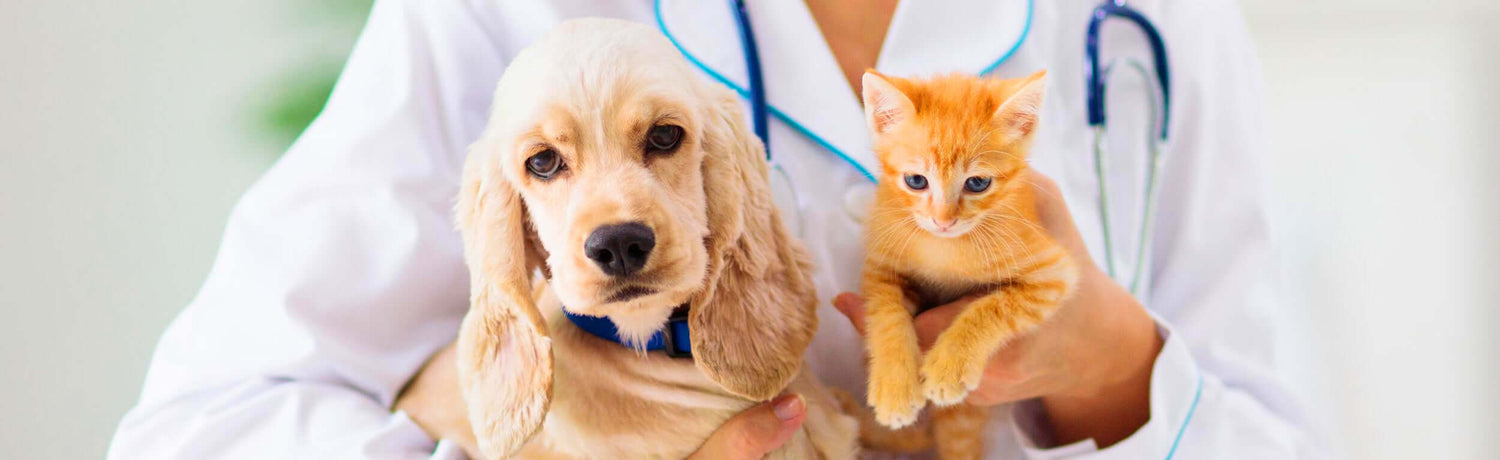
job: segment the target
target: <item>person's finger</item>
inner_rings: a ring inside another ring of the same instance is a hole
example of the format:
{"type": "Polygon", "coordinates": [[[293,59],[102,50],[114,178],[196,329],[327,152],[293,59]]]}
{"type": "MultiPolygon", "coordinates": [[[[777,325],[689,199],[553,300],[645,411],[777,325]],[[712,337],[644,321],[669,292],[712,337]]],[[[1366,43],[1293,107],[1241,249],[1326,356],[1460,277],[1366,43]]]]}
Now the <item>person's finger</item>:
{"type": "Polygon", "coordinates": [[[864,320],[865,316],[865,302],[863,298],[857,294],[848,292],[844,292],[835,297],[832,302],[836,309],[846,316],[858,333],[862,336],[865,334],[864,320]]]}
{"type": "Polygon", "coordinates": [[[747,410],[733,417],[711,435],[690,459],[702,459],[757,460],[786,443],[806,420],[806,406],[802,398],[795,394],[786,394],[747,410]]]}
{"type": "Polygon", "coordinates": [[[954,320],[977,296],[970,295],[920,313],[913,319],[919,345],[924,351],[931,347],[941,333],[949,327],[954,320]]]}

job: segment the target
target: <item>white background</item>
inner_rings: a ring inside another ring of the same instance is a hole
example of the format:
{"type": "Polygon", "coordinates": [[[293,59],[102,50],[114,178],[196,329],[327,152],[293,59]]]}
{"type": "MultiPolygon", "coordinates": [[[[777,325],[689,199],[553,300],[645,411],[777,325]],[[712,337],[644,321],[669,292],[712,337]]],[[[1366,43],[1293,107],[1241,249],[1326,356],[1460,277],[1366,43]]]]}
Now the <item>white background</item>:
{"type": "MultiPolygon", "coordinates": [[[[1258,0],[1243,5],[1261,56],[1270,98],[1269,151],[1289,322],[1303,338],[1282,345],[1301,364],[1291,377],[1307,386],[1310,406],[1345,457],[1363,459],[1492,459],[1500,445],[1500,340],[1494,331],[1500,323],[1500,225],[1500,108],[1500,8],[1479,0],[1420,2],[1389,0],[1258,0]]],[[[347,47],[353,31],[323,28],[300,18],[286,1],[219,0],[211,2],[140,0],[130,2],[12,0],[0,2],[0,355],[0,458],[100,458],[118,419],[136,398],[155,339],[193,295],[211,262],[228,211],[240,193],[273,161],[279,147],[256,139],[247,119],[280,74],[310,59],[309,47],[347,47]]]]}

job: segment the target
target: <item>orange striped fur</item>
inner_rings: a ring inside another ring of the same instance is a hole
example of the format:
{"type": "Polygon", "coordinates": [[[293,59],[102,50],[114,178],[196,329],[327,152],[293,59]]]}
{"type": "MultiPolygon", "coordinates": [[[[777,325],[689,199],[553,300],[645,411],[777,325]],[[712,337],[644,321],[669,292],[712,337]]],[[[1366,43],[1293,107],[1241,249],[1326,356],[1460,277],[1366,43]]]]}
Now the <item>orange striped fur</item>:
{"type": "Polygon", "coordinates": [[[1021,79],[990,79],[954,74],[919,80],[882,76],[871,71],[864,76],[864,96],[867,118],[875,137],[875,149],[882,165],[876,197],[868,223],[863,288],[867,301],[866,320],[870,373],[868,400],[878,423],[896,429],[912,424],[929,401],[941,408],[934,411],[928,429],[942,459],[977,458],[983,453],[982,434],[988,411],[962,402],[978,385],[989,357],[1010,339],[1033,330],[1046,319],[1070,293],[1077,274],[1066,252],[1042,230],[1036,216],[1026,157],[1042,103],[1045,71],[1021,79]],[[919,349],[912,319],[919,309],[947,303],[964,296],[977,296],[924,355],[919,349]],[[964,188],[970,178],[989,179],[989,186],[977,192],[964,188]],[[916,174],[925,179],[925,187],[912,187],[906,179],[916,174]]]}

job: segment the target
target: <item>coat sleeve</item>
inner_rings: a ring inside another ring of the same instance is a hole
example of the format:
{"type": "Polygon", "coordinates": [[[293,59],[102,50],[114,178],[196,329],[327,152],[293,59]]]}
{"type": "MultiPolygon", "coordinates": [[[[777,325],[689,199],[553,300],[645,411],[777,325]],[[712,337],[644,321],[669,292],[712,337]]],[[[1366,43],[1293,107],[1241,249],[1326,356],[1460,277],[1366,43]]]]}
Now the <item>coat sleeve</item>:
{"type": "Polygon", "coordinates": [[[380,0],[375,3],[368,23],[325,110],[278,163],[252,187],[232,211],[218,255],[199,294],[170,325],[156,348],[138,405],[126,414],[111,444],[108,458],[463,458],[454,444],[433,441],[403,414],[389,410],[400,389],[434,351],[452,341],[467,306],[467,274],[450,214],[464,152],[485,121],[493,88],[508,58],[470,7],[478,1],[380,0]]]}
{"type": "Polygon", "coordinates": [[[1017,433],[1029,458],[1131,459],[1246,458],[1322,458],[1327,455],[1296,395],[1282,379],[1287,364],[1275,355],[1282,313],[1275,285],[1276,255],[1267,214],[1266,169],[1263,151],[1263,94],[1259,64],[1238,10],[1229,0],[1202,1],[1157,2],[1146,12],[1162,30],[1172,59],[1174,108],[1170,143],[1166,147],[1149,269],[1149,295],[1142,299],[1156,319],[1165,344],[1153,368],[1149,422],[1130,437],[1106,449],[1095,449],[1090,441],[1068,446],[1042,448],[1025,406],[1014,411],[1017,433]]]}

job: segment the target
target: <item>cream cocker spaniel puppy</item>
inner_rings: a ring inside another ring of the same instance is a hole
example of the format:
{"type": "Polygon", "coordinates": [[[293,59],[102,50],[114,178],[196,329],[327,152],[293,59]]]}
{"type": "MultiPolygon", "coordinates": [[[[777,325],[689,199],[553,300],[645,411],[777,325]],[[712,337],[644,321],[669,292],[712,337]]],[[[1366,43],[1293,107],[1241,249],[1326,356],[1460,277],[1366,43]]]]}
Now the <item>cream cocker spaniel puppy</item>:
{"type": "Polygon", "coordinates": [[[840,411],[838,401],[809,373],[802,372],[802,355],[816,328],[816,299],[805,249],[787,233],[770,199],[763,146],[746,127],[738,99],[732,91],[700,78],[664,37],[648,26],[616,20],[587,19],[565,22],[516,57],[499,82],[487,128],[468,154],[456,212],[471,273],[471,309],[462,323],[458,345],[459,377],[482,453],[493,458],[684,458],[732,415],[788,390],[804,397],[809,414],[802,430],[773,458],[847,458],[856,455],[857,423],[840,411]],[[691,359],[644,352],[586,333],[563,314],[564,307],[572,314],[612,319],[623,342],[642,344],[665,325],[673,312],[685,313],[690,331],[691,359]]]}

